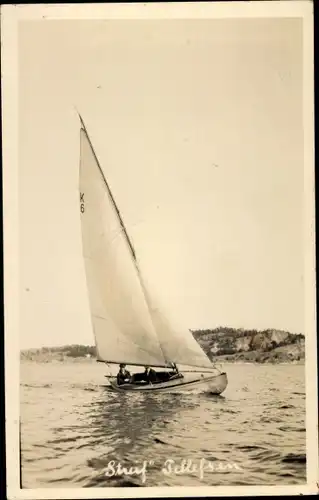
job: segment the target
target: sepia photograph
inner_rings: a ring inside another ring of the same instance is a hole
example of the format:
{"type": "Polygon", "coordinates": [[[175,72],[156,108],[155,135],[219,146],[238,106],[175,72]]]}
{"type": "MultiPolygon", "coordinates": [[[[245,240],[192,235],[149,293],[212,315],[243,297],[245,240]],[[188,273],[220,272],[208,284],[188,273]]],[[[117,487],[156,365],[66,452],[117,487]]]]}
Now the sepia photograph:
{"type": "Polygon", "coordinates": [[[78,498],[186,496],[317,493],[318,473],[317,437],[313,126],[313,84],[311,3],[288,1],[221,4],[139,5],[18,6],[4,10],[3,35],[4,65],[10,60],[14,70],[4,72],[3,130],[12,137],[4,140],[4,196],[6,352],[7,456],[11,453],[16,467],[6,474],[12,498],[78,498]],[[9,32],[6,16],[15,18],[15,31],[9,32]],[[12,39],[15,64],[5,42],[12,39]],[[10,91],[15,104],[5,104],[10,91]],[[263,16],[261,3],[269,5],[263,16]]]}

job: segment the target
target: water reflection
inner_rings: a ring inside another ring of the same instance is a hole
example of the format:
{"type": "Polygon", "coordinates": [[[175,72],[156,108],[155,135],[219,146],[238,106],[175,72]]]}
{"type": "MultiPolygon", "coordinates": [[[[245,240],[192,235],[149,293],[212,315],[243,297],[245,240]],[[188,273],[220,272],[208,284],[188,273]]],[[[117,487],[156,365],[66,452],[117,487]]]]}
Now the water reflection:
{"type": "MultiPolygon", "coordinates": [[[[105,468],[111,460],[129,467],[135,463],[140,465],[145,459],[145,454],[150,459],[156,455],[156,446],[161,440],[156,437],[156,433],[160,434],[163,429],[169,434],[169,427],[172,422],[181,418],[181,414],[185,408],[189,409],[194,404],[186,394],[165,394],[157,395],[146,393],[123,394],[104,391],[102,397],[91,406],[88,412],[88,416],[92,430],[92,435],[99,444],[104,443],[104,450],[100,448],[95,458],[90,460],[88,465],[95,471],[95,475],[86,486],[91,486],[99,484],[99,486],[106,485],[110,486],[112,481],[104,476],[105,468]]],[[[117,477],[116,482],[117,486],[122,485],[132,486],[132,479],[135,484],[139,484],[132,477],[129,481],[122,478],[121,485],[117,477]]]]}

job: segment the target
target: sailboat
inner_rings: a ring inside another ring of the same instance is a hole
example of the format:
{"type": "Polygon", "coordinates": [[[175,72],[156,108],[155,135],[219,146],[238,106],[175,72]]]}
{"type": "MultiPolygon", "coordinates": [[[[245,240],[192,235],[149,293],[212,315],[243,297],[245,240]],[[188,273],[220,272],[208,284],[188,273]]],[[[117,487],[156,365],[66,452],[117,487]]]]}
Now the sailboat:
{"type": "Polygon", "coordinates": [[[109,388],[119,392],[134,391],[172,392],[200,387],[214,394],[221,394],[227,386],[227,374],[215,368],[190,331],[175,327],[153,299],[147,286],[132,242],[125,226],[119,209],[94,149],[82,117],[80,116],[80,158],[79,191],[83,257],[88,291],[91,320],[96,346],[97,360],[108,365],[123,364],[135,367],[146,366],[163,370],[157,372],[156,383],[139,383],[133,379],[128,382],[119,385],[115,376],[108,376],[109,388]]]}

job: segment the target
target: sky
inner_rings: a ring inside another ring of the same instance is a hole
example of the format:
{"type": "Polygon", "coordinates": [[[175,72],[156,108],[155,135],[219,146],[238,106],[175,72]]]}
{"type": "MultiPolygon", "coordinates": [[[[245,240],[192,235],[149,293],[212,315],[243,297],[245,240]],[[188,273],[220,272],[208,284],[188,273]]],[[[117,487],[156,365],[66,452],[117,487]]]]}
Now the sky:
{"type": "Polygon", "coordinates": [[[77,343],[94,344],[82,253],[78,190],[80,126],[75,107],[81,112],[96,152],[117,202],[149,285],[169,313],[191,329],[214,328],[221,325],[239,328],[279,328],[295,333],[304,332],[303,163],[302,72],[302,20],[297,18],[243,19],[60,21],[23,21],[19,28],[19,163],[20,348],[77,343]]]}

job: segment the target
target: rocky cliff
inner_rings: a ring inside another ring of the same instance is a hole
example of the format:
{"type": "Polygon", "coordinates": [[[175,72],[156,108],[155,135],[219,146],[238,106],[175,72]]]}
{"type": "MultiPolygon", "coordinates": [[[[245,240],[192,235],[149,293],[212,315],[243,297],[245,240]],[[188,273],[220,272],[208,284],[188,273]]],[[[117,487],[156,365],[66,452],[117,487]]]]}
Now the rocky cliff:
{"type": "Polygon", "coordinates": [[[270,329],[262,331],[227,328],[220,327],[213,330],[200,330],[192,332],[195,338],[199,343],[210,358],[216,360],[259,362],[272,362],[276,363],[280,362],[303,361],[305,356],[305,340],[303,334],[293,334],[282,330],[270,329]]]}

